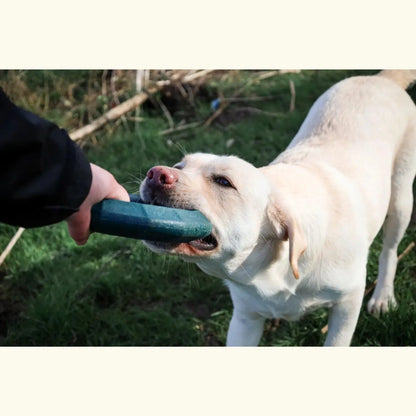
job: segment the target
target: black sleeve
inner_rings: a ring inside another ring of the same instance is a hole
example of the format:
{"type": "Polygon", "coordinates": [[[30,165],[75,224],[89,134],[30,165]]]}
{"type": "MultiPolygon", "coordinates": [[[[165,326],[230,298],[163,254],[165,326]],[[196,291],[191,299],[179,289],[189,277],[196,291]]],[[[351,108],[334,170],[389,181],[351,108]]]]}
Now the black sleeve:
{"type": "Polygon", "coordinates": [[[29,228],[46,225],[58,222],[66,218],[76,211],[85,199],[90,189],[92,178],[90,164],[79,147],[72,141],[64,130],[60,129],[54,124],[14,105],[0,88],[0,222],[29,228]]]}

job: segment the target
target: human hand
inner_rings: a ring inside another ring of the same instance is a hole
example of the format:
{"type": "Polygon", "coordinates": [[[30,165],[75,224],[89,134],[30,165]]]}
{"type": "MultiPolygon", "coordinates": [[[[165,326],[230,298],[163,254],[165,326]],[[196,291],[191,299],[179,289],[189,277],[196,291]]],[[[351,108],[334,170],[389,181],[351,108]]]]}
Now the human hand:
{"type": "Polygon", "coordinates": [[[105,199],[115,199],[129,202],[130,200],[128,193],[116,180],[112,174],[99,166],[92,164],[91,163],[92,179],[91,187],[89,193],[77,212],[71,215],[67,220],[68,230],[70,235],[78,245],[85,245],[91,232],[89,228],[91,217],[91,209],[93,205],[105,199]]]}

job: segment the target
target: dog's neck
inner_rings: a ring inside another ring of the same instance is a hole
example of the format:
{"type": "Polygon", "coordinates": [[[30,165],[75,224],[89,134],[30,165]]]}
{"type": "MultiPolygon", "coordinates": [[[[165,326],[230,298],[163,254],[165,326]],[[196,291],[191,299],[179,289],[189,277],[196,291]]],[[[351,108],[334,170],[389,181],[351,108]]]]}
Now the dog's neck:
{"type": "Polygon", "coordinates": [[[228,260],[213,259],[205,258],[197,262],[198,267],[203,271],[208,274],[240,285],[257,287],[259,291],[265,295],[270,295],[282,290],[294,290],[297,283],[290,268],[288,250],[289,252],[288,241],[268,240],[260,240],[256,246],[243,252],[238,253],[228,260]]]}

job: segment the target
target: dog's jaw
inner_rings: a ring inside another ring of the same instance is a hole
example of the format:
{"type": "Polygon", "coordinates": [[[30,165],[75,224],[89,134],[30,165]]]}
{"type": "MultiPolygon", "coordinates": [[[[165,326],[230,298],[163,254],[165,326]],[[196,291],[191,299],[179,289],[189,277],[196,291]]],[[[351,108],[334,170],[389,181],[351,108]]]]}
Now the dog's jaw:
{"type": "Polygon", "coordinates": [[[194,240],[184,243],[176,243],[153,241],[144,241],[145,245],[153,251],[162,254],[173,254],[182,256],[186,259],[190,259],[210,256],[211,255],[219,250],[219,246],[217,238],[212,233],[210,235],[202,239],[194,240]]]}

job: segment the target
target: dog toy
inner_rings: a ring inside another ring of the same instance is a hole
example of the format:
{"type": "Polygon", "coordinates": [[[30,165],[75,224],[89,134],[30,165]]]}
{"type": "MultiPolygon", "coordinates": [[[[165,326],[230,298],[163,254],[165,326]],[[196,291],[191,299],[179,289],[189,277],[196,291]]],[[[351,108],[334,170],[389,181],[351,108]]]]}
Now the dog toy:
{"type": "Polygon", "coordinates": [[[186,242],[201,238],[208,236],[211,232],[212,227],[210,223],[202,213],[196,210],[187,210],[144,204],[138,195],[130,194],[130,202],[108,199],[96,204],[92,207],[90,229],[96,232],[113,235],[145,240],[172,242],[186,242]]]}

